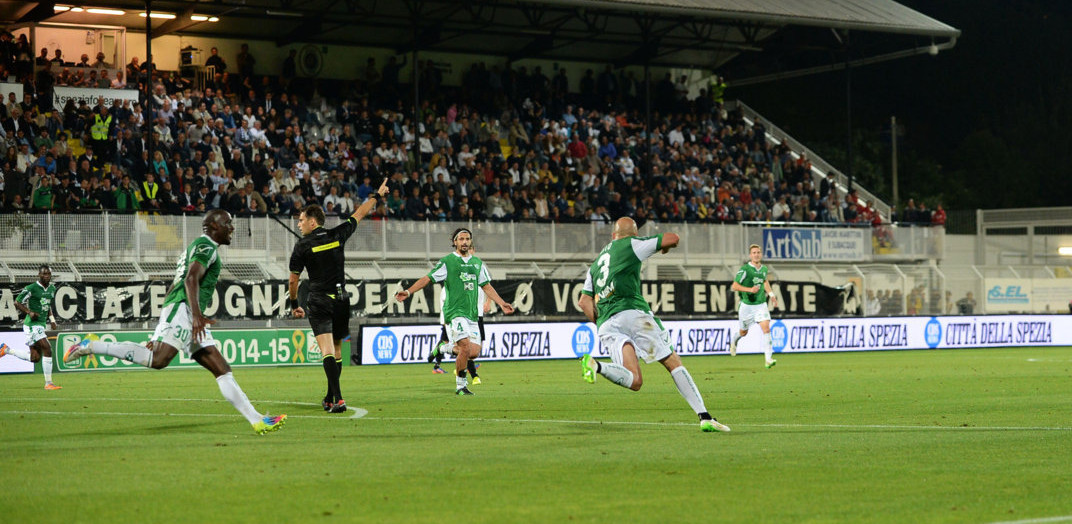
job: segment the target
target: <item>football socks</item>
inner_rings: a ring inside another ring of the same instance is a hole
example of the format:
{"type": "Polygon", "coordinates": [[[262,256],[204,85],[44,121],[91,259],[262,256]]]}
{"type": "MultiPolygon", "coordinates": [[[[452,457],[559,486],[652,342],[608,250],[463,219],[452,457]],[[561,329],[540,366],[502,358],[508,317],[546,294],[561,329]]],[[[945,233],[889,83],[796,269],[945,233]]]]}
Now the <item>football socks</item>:
{"type": "Polygon", "coordinates": [[[613,363],[600,363],[597,369],[597,372],[612,382],[626,388],[631,389],[634,379],[634,374],[628,369],[621,365],[613,363]]]}
{"type": "Polygon", "coordinates": [[[29,348],[23,347],[17,347],[8,345],[6,351],[6,353],[14,356],[22,360],[27,361],[31,361],[31,352],[29,348]]]}
{"type": "Polygon", "coordinates": [[[695,413],[704,415],[707,411],[702,398],[694,381],[690,374],[684,366],[679,366],[672,371],[671,375],[676,386],[679,392],[686,400],[695,413]]]}
{"type": "Polygon", "coordinates": [[[263,416],[254,409],[247,397],[235,380],[232,373],[229,372],[216,378],[220,390],[222,394],[231,404],[237,410],[246,418],[249,423],[254,425],[262,420],[263,416]]]}
{"type": "Polygon", "coordinates": [[[43,373],[44,373],[45,383],[48,384],[52,383],[53,359],[52,357],[42,357],[41,362],[43,373]]]}
{"type": "Polygon", "coordinates": [[[146,367],[150,367],[152,360],[152,351],[142,345],[132,342],[109,342],[98,340],[92,340],[89,345],[90,351],[95,354],[104,354],[118,358],[146,367]]]}
{"type": "Polygon", "coordinates": [[[332,402],[342,399],[339,381],[339,377],[341,373],[341,367],[332,354],[324,357],[322,364],[324,368],[327,379],[328,387],[328,396],[332,402]]]}

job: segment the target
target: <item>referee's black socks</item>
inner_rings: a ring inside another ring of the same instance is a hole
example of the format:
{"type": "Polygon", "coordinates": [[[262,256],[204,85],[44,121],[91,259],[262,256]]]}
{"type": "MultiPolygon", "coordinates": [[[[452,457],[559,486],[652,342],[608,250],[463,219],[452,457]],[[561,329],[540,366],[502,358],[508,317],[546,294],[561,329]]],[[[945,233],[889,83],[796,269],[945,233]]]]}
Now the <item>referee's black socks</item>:
{"type": "Polygon", "coordinates": [[[341,374],[341,365],[338,363],[333,355],[328,355],[323,358],[323,365],[328,383],[329,396],[333,397],[333,401],[336,402],[342,398],[340,387],[339,378],[341,374]]]}

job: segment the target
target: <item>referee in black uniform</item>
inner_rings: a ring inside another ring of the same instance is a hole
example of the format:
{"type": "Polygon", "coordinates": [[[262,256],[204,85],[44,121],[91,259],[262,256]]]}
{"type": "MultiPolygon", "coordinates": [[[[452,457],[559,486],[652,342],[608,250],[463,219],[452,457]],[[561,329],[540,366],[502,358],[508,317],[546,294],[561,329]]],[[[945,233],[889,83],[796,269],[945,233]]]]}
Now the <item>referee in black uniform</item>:
{"type": "Polygon", "coordinates": [[[323,400],[324,409],[333,413],[341,413],[347,410],[340,389],[339,378],[341,374],[341,342],[349,333],[349,299],[345,292],[344,255],[345,243],[354,232],[360,220],[375,208],[378,200],[383,198],[388,190],[386,178],[379,188],[345,221],[331,229],[324,229],[325,215],[321,207],[315,204],[306,206],[299,215],[298,224],[303,236],[295,246],[290,260],[289,295],[293,318],[304,318],[307,311],[298,305],[297,294],[299,277],[304,269],[308,272],[310,285],[307,303],[309,321],[323,356],[323,364],[328,384],[327,393],[323,400]]]}

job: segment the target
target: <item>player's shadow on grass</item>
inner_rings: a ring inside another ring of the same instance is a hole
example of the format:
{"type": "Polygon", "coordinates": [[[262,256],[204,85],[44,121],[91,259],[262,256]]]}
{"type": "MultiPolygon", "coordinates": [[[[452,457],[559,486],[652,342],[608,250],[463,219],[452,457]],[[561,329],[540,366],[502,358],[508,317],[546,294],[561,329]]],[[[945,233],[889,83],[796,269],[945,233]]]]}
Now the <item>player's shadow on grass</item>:
{"type": "MultiPolygon", "coordinates": [[[[162,433],[189,433],[190,429],[199,428],[218,427],[233,423],[234,422],[221,420],[215,422],[183,423],[136,427],[117,428],[111,427],[97,431],[87,431],[68,434],[68,437],[101,437],[105,438],[126,437],[139,435],[150,436],[162,433]]],[[[123,444],[121,448],[128,448],[130,444],[123,444]]],[[[106,448],[110,446],[95,446],[95,448],[106,448]]],[[[146,443],[146,447],[151,447],[150,443],[146,443]]]]}

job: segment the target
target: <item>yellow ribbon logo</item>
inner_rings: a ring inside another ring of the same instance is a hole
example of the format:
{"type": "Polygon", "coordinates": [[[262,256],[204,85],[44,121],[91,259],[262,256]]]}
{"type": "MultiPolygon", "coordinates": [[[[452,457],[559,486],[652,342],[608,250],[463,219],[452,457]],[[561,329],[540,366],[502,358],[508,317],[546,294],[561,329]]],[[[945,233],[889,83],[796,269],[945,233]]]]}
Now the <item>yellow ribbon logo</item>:
{"type": "Polygon", "coordinates": [[[292,341],[295,349],[295,353],[292,362],[297,364],[300,360],[303,364],[306,360],[305,355],[305,334],[300,330],[294,330],[292,337],[292,341]]]}

